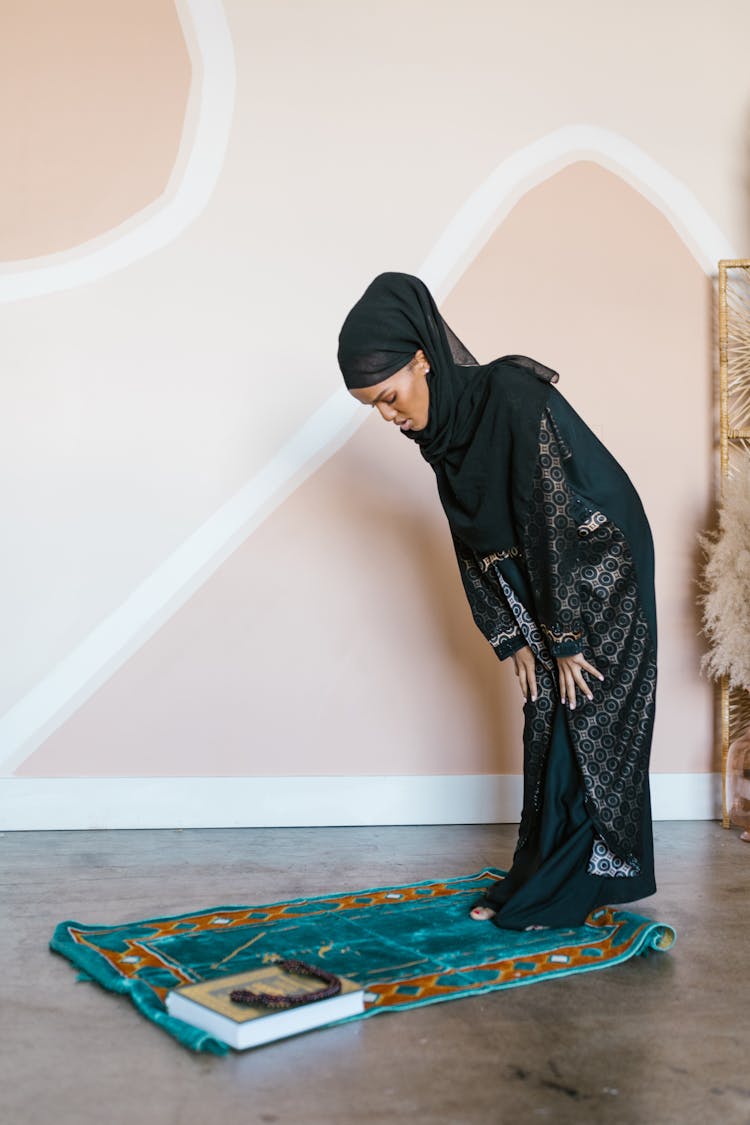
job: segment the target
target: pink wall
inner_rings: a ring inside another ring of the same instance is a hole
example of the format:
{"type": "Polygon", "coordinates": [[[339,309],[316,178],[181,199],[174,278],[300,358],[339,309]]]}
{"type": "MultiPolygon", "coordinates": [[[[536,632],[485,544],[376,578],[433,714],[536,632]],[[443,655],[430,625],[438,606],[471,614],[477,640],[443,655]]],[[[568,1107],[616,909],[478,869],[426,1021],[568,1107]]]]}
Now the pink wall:
{"type": "Polygon", "coordinates": [[[716,791],[712,688],[700,674],[697,531],[713,526],[711,281],[719,259],[747,256],[750,238],[745,151],[750,8],[732,1],[621,7],[614,19],[597,0],[510,4],[319,0],[289,6],[270,0],[11,0],[5,7],[0,54],[0,136],[4,170],[0,249],[0,475],[6,480],[0,582],[4,644],[0,650],[0,802],[10,827],[131,826],[132,793],[145,824],[244,823],[244,790],[266,793],[269,823],[283,807],[297,823],[306,803],[326,818],[367,790],[373,818],[386,818],[395,793],[422,822],[518,811],[522,702],[511,664],[501,665],[470,619],[432,474],[412,445],[368,414],[349,440],[335,350],[342,316],[373,274],[390,268],[425,274],[456,328],[481,357],[527,351],[561,370],[560,388],[627,469],[643,497],[655,536],[661,660],[653,760],[656,803],[670,815],[711,815],[716,791]],[[292,474],[276,498],[254,504],[259,485],[279,463],[292,474]]]}
{"type": "Polygon", "coordinates": [[[4,6],[0,39],[0,122],[3,178],[0,260],[26,259],[68,249],[106,232],[155,200],[165,188],[178,152],[191,78],[191,65],[173,0],[66,0],[63,4],[41,0],[24,0],[4,6]]]}
{"type": "MultiPolygon", "coordinates": [[[[147,643],[17,768],[19,777],[105,776],[455,774],[521,772],[521,698],[510,661],[501,665],[470,619],[432,474],[414,447],[373,415],[345,446],[294,492],[147,643]]],[[[643,196],[594,163],[580,161],[524,195],[442,304],[447,318],[482,360],[506,352],[528,352],[560,370],[559,388],[624,465],[642,495],[655,534],[661,658],[653,769],[700,772],[712,769],[711,691],[697,675],[699,645],[693,583],[696,572],[695,531],[711,523],[709,292],[704,274],[663,216],[643,196]]]]}

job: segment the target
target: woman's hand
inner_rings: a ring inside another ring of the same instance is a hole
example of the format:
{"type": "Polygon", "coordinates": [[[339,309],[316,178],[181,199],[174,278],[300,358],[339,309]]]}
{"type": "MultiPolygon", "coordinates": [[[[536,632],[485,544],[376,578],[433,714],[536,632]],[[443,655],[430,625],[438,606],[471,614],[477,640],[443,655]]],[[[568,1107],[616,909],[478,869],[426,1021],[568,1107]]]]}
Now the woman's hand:
{"type": "Polygon", "coordinates": [[[535,666],[535,659],[531,647],[527,645],[513,653],[515,672],[519,679],[520,687],[525,699],[531,698],[534,702],[537,697],[537,688],[535,666]]]}
{"type": "Polygon", "coordinates": [[[561,701],[564,705],[567,699],[572,710],[576,705],[576,684],[589,701],[593,698],[590,687],[583,675],[584,671],[590,672],[600,680],[604,679],[603,675],[590,663],[586,660],[581,652],[573,655],[557,657],[561,701]]]}

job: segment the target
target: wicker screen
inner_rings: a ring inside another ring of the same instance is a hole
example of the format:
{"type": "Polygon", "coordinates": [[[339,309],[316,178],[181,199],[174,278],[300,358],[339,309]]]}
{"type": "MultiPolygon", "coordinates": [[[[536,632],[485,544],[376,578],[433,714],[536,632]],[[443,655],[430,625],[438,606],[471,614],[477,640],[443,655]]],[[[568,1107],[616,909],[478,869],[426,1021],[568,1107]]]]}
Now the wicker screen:
{"type": "MultiPolygon", "coordinates": [[[[720,483],[722,498],[726,479],[740,473],[750,473],[750,259],[720,260],[718,286],[719,402],[720,483]]],[[[722,781],[722,825],[729,827],[726,788],[726,765],[729,745],[750,723],[750,693],[730,687],[725,676],[719,683],[722,781]]]]}

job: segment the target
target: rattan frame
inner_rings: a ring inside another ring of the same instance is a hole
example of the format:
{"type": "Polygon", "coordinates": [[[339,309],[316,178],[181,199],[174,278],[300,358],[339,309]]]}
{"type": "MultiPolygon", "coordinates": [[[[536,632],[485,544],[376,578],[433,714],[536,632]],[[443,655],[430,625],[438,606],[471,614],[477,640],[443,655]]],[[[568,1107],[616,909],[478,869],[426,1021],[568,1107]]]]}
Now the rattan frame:
{"type": "MultiPolygon", "coordinates": [[[[740,466],[750,472],[750,302],[750,259],[721,259],[718,264],[719,433],[720,457],[720,498],[723,499],[726,479],[740,466]],[[744,294],[743,299],[732,301],[734,281],[734,294],[744,294]]],[[[719,715],[722,792],[722,826],[730,828],[726,786],[727,757],[730,744],[750,723],[750,695],[746,690],[730,687],[728,676],[722,676],[719,682],[719,715]]]]}

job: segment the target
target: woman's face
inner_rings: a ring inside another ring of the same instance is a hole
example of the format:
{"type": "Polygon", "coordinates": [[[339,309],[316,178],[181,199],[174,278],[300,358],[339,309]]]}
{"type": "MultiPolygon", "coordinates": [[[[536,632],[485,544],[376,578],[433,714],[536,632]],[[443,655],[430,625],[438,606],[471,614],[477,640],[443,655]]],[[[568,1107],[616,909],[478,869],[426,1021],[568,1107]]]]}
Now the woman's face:
{"type": "Polygon", "coordinates": [[[403,430],[421,430],[427,425],[429,406],[429,390],[426,375],[429,370],[429,363],[423,350],[419,349],[408,364],[381,382],[365,388],[351,389],[350,393],[361,403],[375,407],[386,421],[396,424],[403,430]]]}

